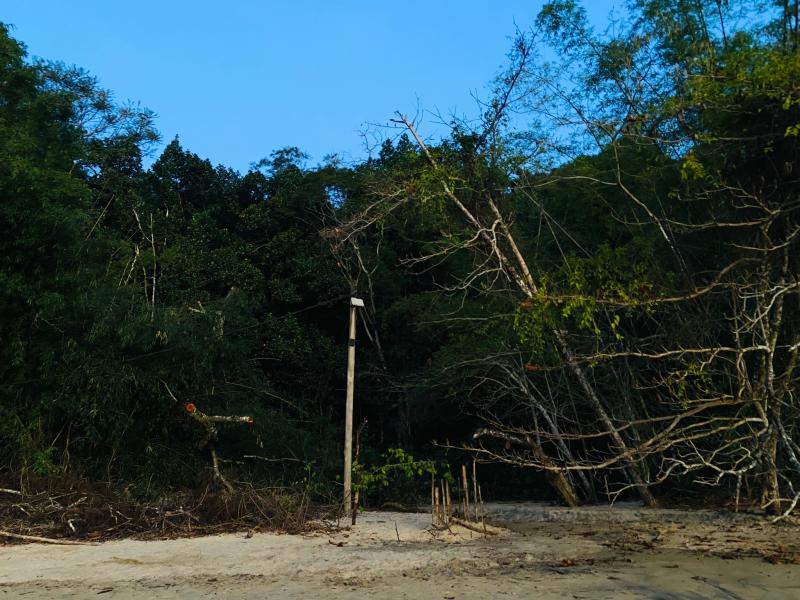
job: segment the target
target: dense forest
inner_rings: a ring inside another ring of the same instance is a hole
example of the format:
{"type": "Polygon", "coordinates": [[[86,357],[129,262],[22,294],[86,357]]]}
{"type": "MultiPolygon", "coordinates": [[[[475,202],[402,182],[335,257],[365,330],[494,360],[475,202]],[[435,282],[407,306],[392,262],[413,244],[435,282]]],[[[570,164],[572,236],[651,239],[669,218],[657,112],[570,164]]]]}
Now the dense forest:
{"type": "Polygon", "coordinates": [[[519,31],[477,119],[453,121],[448,136],[430,141],[418,120],[401,112],[391,116],[384,143],[361,162],[347,165],[333,156],[314,166],[299,148],[283,148],[254,163],[247,174],[209,163],[174,139],[155,157],[159,141],[154,114],[134,104],[120,103],[83,69],[30,58],[10,25],[0,26],[0,481],[25,489],[80,481],[104,484],[126,498],[147,500],[186,490],[215,489],[221,494],[267,486],[297,489],[322,503],[341,494],[340,480],[349,297],[365,299],[358,324],[356,420],[361,442],[356,481],[368,502],[407,499],[430,485],[430,473],[475,457],[494,496],[548,497],[570,505],[637,496],[648,506],[681,498],[755,506],[781,517],[800,502],[800,52],[800,20],[798,0],[630,0],[627,13],[607,31],[593,31],[579,2],[555,0],[545,5],[531,30],[519,31]]]}

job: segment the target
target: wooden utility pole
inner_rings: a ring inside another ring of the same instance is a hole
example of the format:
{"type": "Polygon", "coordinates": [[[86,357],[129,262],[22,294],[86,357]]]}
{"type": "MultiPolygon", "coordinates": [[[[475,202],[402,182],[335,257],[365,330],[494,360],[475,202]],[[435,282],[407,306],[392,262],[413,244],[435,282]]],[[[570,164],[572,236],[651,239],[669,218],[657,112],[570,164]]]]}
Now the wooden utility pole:
{"type": "Polygon", "coordinates": [[[347,381],[345,421],[344,460],[344,486],[343,509],[346,517],[352,517],[352,450],[353,416],[354,383],[355,367],[356,319],[356,309],[364,306],[364,301],[358,298],[351,297],[350,304],[347,381]]]}

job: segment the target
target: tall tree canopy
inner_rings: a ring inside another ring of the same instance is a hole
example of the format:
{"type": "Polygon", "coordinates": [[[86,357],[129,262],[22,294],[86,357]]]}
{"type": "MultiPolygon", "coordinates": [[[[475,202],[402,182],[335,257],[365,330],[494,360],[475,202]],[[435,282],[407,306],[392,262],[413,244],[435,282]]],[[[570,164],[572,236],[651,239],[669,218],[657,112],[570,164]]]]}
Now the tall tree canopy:
{"type": "Polygon", "coordinates": [[[606,32],[593,31],[579,2],[560,0],[546,3],[531,30],[519,33],[477,121],[455,121],[448,136],[428,144],[414,122],[398,112],[392,124],[399,130],[373,157],[349,166],[332,159],[312,167],[297,147],[274,151],[244,174],[209,163],[172,140],[147,169],[142,164],[157,138],[150,111],[119,102],[78,68],[28,60],[23,46],[0,28],[0,337],[0,451],[5,468],[28,477],[70,471],[148,488],[156,474],[162,486],[192,486],[212,475],[207,453],[241,478],[300,477],[303,464],[331,483],[339,461],[347,297],[362,295],[358,419],[367,419],[365,454],[398,445],[436,452],[463,445],[480,460],[532,468],[568,505],[631,492],[652,505],[677,482],[698,490],[709,484],[783,515],[800,501],[800,437],[797,399],[800,308],[798,192],[800,117],[800,26],[797,1],[630,0],[627,13],[606,32]],[[211,441],[186,408],[207,414],[252,416],[253,427],[222,424],[211,441]]]}

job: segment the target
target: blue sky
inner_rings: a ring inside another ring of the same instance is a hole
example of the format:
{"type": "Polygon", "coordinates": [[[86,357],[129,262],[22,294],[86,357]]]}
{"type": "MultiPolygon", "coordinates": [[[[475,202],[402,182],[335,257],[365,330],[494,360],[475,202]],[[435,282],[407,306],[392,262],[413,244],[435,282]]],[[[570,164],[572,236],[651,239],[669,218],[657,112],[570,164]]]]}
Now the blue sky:
{"type": "MultiPolygon", "coordinates": [[[[361,132],[370,123],[385,124],[396,109],[413,114],[420,105],[425,111],[474,116],[476,109],[472,94],[485,95],[487,83],[503,64],[516,25],[523,29],[531,25],[544,0],[406,0],[402,2],[351,0],[328,1],[296,0],[142,0],[118,3],[112,0],[19,0],[3,4],[0,20],[15,26],[12,35],[26,44],[31,55],[78,65],[93,73],[120,100],[134,100],[158,113],[157,126],[166,143],[178,133],[183,146],[215,162],[243,170],[275,149],[291,145],[298,146],[316,162],[332,152],[352,161],[367,156],[361,132]]],[[[623,0],[586,0],[592,21],[602,27],[609,10],[623,0]]],[[[423,132],[430,136],[439,131],[430,116],[423,123],[423,132]]]]}

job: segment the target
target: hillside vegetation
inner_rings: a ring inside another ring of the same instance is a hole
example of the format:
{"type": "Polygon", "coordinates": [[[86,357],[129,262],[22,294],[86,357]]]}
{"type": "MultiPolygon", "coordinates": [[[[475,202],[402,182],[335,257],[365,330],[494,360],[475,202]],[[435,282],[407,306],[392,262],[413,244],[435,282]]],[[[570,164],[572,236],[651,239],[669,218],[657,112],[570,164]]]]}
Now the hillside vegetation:
{"type": "Polygon", "coordinates": [[[298,148],[277,149],[244,173],[210,163],[173,140],[148,161],[159,140],[153,113],[119,101],[80,68],[32,59],[6,25],[0,31],[0,484],[24,494],[97,485],[120,501],[148,502],[178,494],[236,496],[240,512],[219,506],[210,512],[225,519],[265,511],[283,518],[339,497],[348,300],[354,294],[366,300],[359,324],[356,424],[362,424],[357,484],[366,503],[412,502],[428,493],[431,478],[474,458],[483,464],[484,486],[495,495],[548,496],[570,505],[633,496],[652,506],[678,497],[762,508],[780,518],[800,501],[800,47],[798,0],[635,0],[609,33],[592,30],[579,3],[557,0],[547,3],[530,31],[518,31],[505,66],[475,121],[453,121],[449,135],[431,142],[402,111],[393,116],[386,141],[369,159],[346,165],[334,156],[314,166],[298,148]],[[242,417],[211,423],[207,416],[242,417]],[[273,489],[266,510],[263,489],[273,489]]]}

